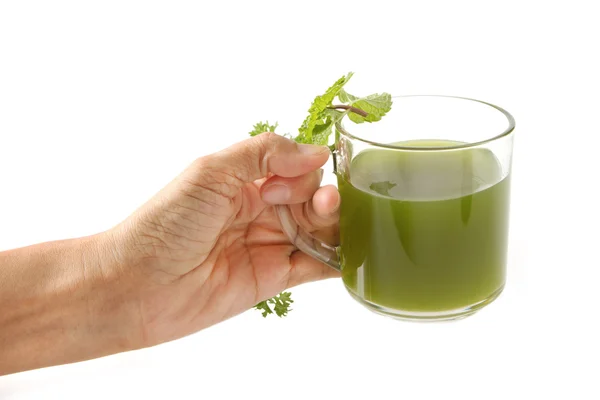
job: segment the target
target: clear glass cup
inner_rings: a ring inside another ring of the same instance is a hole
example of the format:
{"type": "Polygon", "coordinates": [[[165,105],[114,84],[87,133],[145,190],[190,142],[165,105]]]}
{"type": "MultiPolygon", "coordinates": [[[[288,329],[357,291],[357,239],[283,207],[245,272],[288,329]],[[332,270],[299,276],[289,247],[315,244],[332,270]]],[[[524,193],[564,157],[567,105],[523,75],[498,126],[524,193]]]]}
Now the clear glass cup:
{"type": "Polygon", "coordinates": [[[510,194],[510,176],[515,120],[507,111],[491,104],[466,98],[442,96],[402,96],[393,98],[392,110],[377,123],[354,124],[346,116],[337,126],[333,153],[334,167],[342,200],[340,208],[340,243],[324,243],[308,233],[298,224],[287,206],[278,206],[277,211],[284,231],[300,250],[340,271],[345,286],[352,297],[372,311],[399,319],[436,321],[461,318],[472,314],[497,298],[505,286],[510,194]]]}

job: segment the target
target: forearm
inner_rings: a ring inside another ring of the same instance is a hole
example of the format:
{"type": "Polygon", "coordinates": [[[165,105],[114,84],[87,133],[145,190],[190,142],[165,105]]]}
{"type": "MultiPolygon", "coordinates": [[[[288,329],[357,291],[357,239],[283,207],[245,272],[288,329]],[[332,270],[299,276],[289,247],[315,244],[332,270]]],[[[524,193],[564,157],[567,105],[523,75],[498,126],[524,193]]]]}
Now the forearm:
{"type": "Polygon", "coordinates": [[[84,238],[46,243],[0,253],[0,375],[31,369],[85,360],[135,348],[137,341],[135,326],[136,307],[126,280],[120,276],[105,235],[98,235],[84,238]]]}

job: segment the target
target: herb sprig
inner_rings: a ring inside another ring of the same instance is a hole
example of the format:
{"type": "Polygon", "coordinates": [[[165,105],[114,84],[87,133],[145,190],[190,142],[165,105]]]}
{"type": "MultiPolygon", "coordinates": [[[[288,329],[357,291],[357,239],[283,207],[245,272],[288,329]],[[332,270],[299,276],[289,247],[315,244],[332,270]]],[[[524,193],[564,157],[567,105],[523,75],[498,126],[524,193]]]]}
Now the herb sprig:
{"type": "MultiPolygon", "coordinates": [[[[334,126],[339,121],[346,115],[355,123],[374,122],[378,121],[390,111],[392,104],[391,95],[387,93],[375,94],[364,97],[357,97],[345,91],[344,87],[353,75],[353,71],[340,78],[321,95],[315,97],[308,111],[308,115],[302,123],[298,130],[298,134],[294,137],[288,134],[284,134],[299,143],[322,145],[327,145],[334,126]],[[337,97],[339,104],[332,104],[337,97]]],[[[272,298],[261,302],[254,307],[262,312],[264,318],[273,313],[279,317],[285,317],[290,310],[292,301],[290,292],[284,292],[272,298]]],[[[254,125],[253,130],[249,132],[250,136],[255,136],[265,132],[275,132],[278,122],[272,125],[265,121],[254,125]]]]}

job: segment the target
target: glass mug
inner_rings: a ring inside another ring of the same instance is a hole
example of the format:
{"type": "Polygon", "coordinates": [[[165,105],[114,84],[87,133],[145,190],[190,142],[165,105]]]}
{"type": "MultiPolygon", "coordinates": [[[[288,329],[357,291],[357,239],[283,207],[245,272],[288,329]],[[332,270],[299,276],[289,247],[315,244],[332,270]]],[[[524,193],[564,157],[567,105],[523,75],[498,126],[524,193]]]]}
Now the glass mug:
{"type": "Polygon", "coordinates": [[[340,243],[335,245],[322,242],[300,227],[286,205],[276,206],[283,230],[298,249],[340,271],[344,285],[352,297],[372,311],[399,319],[432,321],[458,319],[472,314],[497,298],[505,286],[512,154],[515,120],[507,111],[491,104],[466,98],[442,96],[402,96],[393,98],[392,110],[377,123],[354,124],[346,116],[336,127],[333,161],[341,198],[340,213],[340,243]]]}

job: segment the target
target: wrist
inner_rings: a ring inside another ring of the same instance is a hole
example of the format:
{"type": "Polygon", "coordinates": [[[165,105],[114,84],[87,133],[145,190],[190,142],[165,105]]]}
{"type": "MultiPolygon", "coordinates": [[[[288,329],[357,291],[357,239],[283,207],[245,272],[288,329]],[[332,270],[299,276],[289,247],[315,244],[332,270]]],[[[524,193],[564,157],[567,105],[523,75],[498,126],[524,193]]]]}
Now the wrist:
{"type": "Polygon", "coordinates": [[[86,254],[90,257],[89,264],[95,268],[93,275],[83,280],[82,285],[87,295],[87,301],[89,312],[90,329],[101,343],[106,343],[103,347],[108,354],[138,349],[145,346],[144,331],[141,319],[139,300],[139,280],[136,273],[139,262],[137,258],[128,248],[125,239],[112,229],[83,240],[80,245],[82,254],[86,254]]]}

